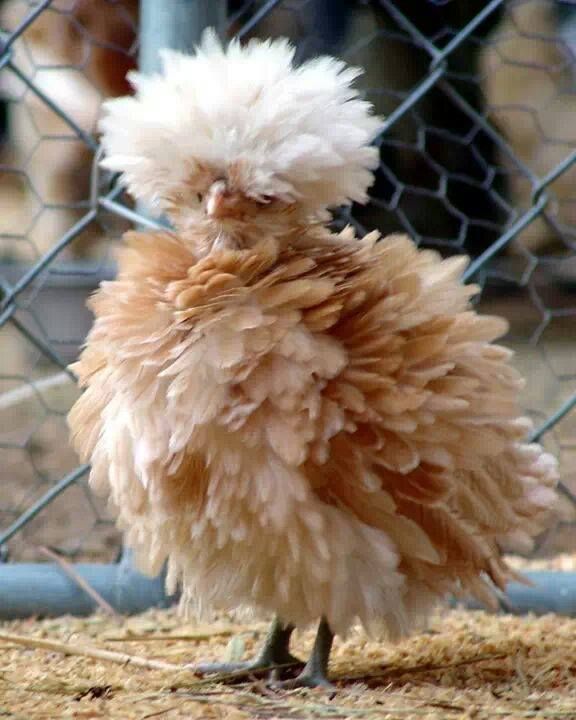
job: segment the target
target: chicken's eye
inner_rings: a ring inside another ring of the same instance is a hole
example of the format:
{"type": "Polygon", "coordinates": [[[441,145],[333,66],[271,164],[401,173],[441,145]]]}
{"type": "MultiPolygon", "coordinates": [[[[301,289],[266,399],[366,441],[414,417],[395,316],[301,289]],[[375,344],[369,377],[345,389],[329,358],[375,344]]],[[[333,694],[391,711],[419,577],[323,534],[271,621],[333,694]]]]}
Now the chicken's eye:
{"type": "Polygon", "coordinates": [[[197,193],[197,198],[198,202],[202,202],[203,198],[203,194],[201,193],[197,193]]]}

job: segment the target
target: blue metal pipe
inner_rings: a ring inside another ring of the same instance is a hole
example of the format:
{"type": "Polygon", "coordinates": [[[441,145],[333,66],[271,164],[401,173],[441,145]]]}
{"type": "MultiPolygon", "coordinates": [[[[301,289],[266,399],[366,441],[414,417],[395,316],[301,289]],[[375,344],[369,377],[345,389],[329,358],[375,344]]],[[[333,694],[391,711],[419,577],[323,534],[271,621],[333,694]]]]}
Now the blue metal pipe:
{"type": "MultiPolygon", "coordinates": [[[[0,564],[0,620],[9,620],[34,616],[41,617],[54,617],[68,614],[78,616],[88,615],[98,609],[96,604],[57,564],[0,564]]],[[[91,587],[119,613],[127,615],[139,613],[153,607],[166,608],[173,604],[176,598],[166,597],[164,590],[164,577],[147,578],[134,569],[128,553],[118,565],[90,564],[78,564],[73,568],[91,587]]],[[[576,572],[536,571],[524,573],[534,584],[533,588],[512,582],[506,595],[506,612],[521,615],[532,613],[538,615],[553,613],[563,616],[576,617],[576,572]]],[[[452,602],[452,606],[461,604],[470,609],[484,609],[480,603],[472,600],[465,602],[452,602]]]]}
{"type": "MultiPolygon", "coordinates": [[[[528,586],[517,583],[510,584],[504,597],[506,604],[505,612],[517,615],[525,615],[531,613],[537,615],[553,613],[563,616],[576,617],[576,572],[548,571],[522,572],[527,579],[532,580],[533,586],[528,586]]],[[[480,602],[471,600],[464,603],[465,607],[472,609],[485,609],[480,602]]]]}
{"type": "MultiPolygon", "coordinates": [[[[97,608],[95,601],[74,582],[58,565],[50,563],[20,563],[16,564],[0,564],[0,620],[8,620],[30,617],[53,617],[65,615],[84,616],[93,613],[97,608]]],[[[164,577],[150,578],[144,576],[134,569],[129,552],[118,564],[78,564],[74,566],[75,572],[118,612],[126,615],[139,613],[153,607],[169,607],[175,599],[166,596],[164,590],[164,577]]]]}

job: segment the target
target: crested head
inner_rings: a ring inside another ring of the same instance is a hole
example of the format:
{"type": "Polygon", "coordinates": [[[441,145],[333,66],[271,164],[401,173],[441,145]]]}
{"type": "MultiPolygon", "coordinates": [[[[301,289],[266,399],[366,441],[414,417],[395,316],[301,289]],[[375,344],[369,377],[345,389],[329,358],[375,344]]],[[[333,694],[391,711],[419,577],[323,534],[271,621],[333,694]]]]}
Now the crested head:
{"type": "Polygon", "coordinates": [[[132,72],[128,77],[135,90],[134,96],[106,101],[101,125],[103,146],[107,156],[102,165],[119,173],[132,195],[180,220],[208,205],[207,193],[221,201],[218,207],[227,206],[237,218],[251,204],[297,205],[307,216],[319,216],[330,206],[366,201],[379,155],[370,144],[382,122],[352,86],[360,71],[330,57],[317,58],[295,67],[294,49],[286,40],[252,41],[242,47],[236,40],[224,49],[213,32],[207,32],[193,56],[164,50],[161,73],[149,76],[132,72]]]}

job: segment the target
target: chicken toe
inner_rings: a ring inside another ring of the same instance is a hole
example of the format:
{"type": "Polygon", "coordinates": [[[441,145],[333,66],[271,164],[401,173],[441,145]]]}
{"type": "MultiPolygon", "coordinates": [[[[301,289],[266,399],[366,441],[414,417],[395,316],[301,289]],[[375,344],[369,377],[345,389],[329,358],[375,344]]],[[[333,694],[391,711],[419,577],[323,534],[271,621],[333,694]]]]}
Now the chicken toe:
{"type": "Polygon", "coordinates": [[[289,652],[289,642],[294,628],[289,625],[285,625],[276,617],[272,624],[262,649],[255,659],[239,662],[208,663],[197,665],[194,669],[201,674],[228,674],[237,672],[241,673],[252,671],[257,672],[269,670],[277,675],[286,669],[291,669],[295,666],[302,666],[305,664],[289,652]]]}

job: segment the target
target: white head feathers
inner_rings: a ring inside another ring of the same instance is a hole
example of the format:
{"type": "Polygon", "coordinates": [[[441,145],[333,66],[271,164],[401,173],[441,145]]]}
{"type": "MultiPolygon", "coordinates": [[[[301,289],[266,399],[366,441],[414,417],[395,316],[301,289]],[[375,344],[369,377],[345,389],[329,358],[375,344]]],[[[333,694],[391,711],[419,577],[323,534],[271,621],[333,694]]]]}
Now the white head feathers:
{"type": "Polygon", "coordinates": [[[312,213],[351,201],[364,202],[373,179],[371,170],[377,165],[378,151],[368,145],[377,133],[381,120],[371,114],[372,106],[361,99],[351,85],[361,72],[327,56],[293,67],[294,48],[285,40],[252,41],[243,47],[234,41],[224,50],[213,32],[207,32],[193,56],[164,50],[162,74],[147,76],[132,72],[128,77],[135,89],[135,96],[107,101],[101,127],[106,155],[103,166],[123,173],[123,181],[134,196],[164,210],[186,184],[194,185],[194,176],[209,171],[225,178],[232,167],[241,190],[250,197],[272,196],[288,201],[298,201],[312,213]]]}

